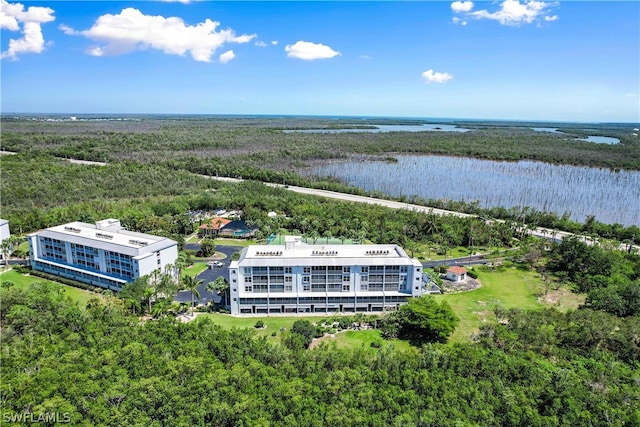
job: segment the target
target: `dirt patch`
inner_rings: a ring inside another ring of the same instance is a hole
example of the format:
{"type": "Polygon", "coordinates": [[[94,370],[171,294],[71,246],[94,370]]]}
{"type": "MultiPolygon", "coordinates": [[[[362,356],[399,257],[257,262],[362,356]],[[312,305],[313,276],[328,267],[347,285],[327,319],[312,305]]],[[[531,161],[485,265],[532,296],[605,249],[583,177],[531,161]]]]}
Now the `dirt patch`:
{"type": "Polygon", "coordinates": [[[479,320],[483,323],[486,323],[488,318],[489,318],[493,315],[493,311],[488,310],[484,310],[482,311],[478,311],[472,312],[477,315],[478,315],[479,320]]]}
{"type": "Polygon", "coordinates": [[[443,279],[442,284],[442,290],[446,293],[450,293],[470,291],[478,288],[482,285],[479,280],[468,277],[467,279],[463,281],[455,282],[443,279]]]}
{"type": "Polygon", "coordinates": [[[575,294],[570,290],[566,288],[561,288],[554,290],[550,290],[545,294],[539,296],[538,301],[539,303],[556,307],[576,308],[584,302],[584,296],[575,294]]]}

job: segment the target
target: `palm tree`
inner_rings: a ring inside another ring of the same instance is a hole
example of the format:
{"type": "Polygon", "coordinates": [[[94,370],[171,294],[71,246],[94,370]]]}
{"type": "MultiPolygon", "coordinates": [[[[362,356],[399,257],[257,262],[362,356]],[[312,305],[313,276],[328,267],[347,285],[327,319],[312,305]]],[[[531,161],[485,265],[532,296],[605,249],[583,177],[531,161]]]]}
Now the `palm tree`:
{"type": "Polygon", "coordinates": [[[5,265],[8,269],[8,265],[9,256],[11,252],[11,248],[12,246],[9,238],[6,239],[1,242],[0,246],[0,250],[2,254],[5,261],[5,265]]]}
{"type": "Polygon", "coordinates": [[[214,293],[216,290],[215,281],[211,281],[207,283],[205,289],[212,294],[212,302],[214,299],[214,293]]]}
{"type": "Polygon", "coordinates": [[[203,283],[203,280],[197,278],[193,276],[186,275],[182,280],[183,284],[191,293],[191,299],[192,301],[191,310],[192,315],[193,313],[195,302],[195,297],[200,298],[200,294],[197,288],[203,283]]]}
{"type": "MultiPolygon", "coordinates": [[[[174,297],[178,290],[178,286],[177,285],[173,274],[169,273],[166,273],[161,276],[159,281],[156,285],[156,291],[158,295],[170,300],[174,297]]],[[[172,266],[169,270],[173,270],[172,266]]]]}
{"type": "Polygon", "coordinates": [[[182,274],[182,271],[188,266],[187,259],[185,252],[179,252],[179,253],[174,265],[177,271],[177,281],[179,282],[180,279],[182,274]]]}
{"type": "Polygon", "coordinates": [[[213,288],[223,295],[223,304],[226,308],[227,304],[227,294],[229,289],[229,285],[227,281],[222,277],[218,277],[213,283],[213,288]]]}

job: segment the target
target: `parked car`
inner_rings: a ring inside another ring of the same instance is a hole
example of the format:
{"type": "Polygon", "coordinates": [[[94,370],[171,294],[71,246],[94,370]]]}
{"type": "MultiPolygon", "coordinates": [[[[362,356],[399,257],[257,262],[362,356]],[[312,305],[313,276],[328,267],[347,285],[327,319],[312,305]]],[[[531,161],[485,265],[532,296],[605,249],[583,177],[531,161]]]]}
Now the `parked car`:
{"type": "Polygon", "coordinates": [[[214,267],[220,268],[224,266],[225,265],[224,262],[218,261],[214,261],[213,264],[214,267]]]}

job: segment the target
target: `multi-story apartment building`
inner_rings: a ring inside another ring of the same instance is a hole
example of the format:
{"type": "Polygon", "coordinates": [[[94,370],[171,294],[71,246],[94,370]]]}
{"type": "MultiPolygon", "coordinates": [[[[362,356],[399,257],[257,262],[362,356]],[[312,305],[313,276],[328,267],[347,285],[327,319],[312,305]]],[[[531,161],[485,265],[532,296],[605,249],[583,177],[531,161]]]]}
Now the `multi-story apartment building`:
{"type": "Polygon", "coordinates": [[[395,308],[409,298],[423,294],[422,266],[420,262],[409,257],[399,245],[307,245],[302,243],[300,237],[288,236],[284,245],[253,245],[243,250],[238,261],[230,263],[229,276],[232,314],[266,313],[363,312],[382,311],[395,308]]]}
{"type": "Polygon", "coordinates": [[[85,283],[117,291],[125,284],[158,269],[164,273],[167,266],[175,263],[178,253],[177,242],[167,238],[124,230],[118,219],[106,219],[92,224],[75,222],[48,228],[28,236],[32,268],[85,283]]]}
{"type": "MultiPolygon", "coordinates": [[[[0,243],[5,240],[10,238],[11,236],[10,231],[9,224],[8,220],[0,219],[0,243]]],[[[9,255],[8,253],[6,254],[2,251],[0,251],[0,261],[5,261],[4,257],[9,255]]]]}

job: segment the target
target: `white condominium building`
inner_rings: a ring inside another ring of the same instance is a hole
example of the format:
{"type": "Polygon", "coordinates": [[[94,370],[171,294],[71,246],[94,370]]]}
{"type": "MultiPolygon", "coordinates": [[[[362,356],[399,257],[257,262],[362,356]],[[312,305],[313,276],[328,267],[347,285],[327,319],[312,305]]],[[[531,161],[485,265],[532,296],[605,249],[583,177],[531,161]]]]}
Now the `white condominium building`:
{"type": "MultiPolygon", "coordinates": [[[[0,243],[6,239],[8,239],[11,237],[8,220],[0,219],[0,243]]],[[[5,255],[6,254],[1,251],[0,252],[0,260],[4,261],[4,257],[5,255]]]]}
{"type": "Polygon", "coordinates": [[[368,312],[395,309],[409,298],[423,294],[422,267],[420,262],[408,256],[404,250],[397,245],[304,245],[299,237],[287,236],[284,245],[253,245],[243,250],[238,261],[232,261],[229,270],[229,280],[232,314],[269,313],[285,313],[368,312]]]}
{"type": "Polygon", "coordinates": [[[106,219],[92,224],[75,222],[48,228],[39,232],[29,235],[30,252],[33,269],[116,291],[120,291],[123,285],[158,269],[164,273],[166,265],[175,263],[178,253],[177,242],[167,238],[124,230],[118,219],[106,219]]]}

